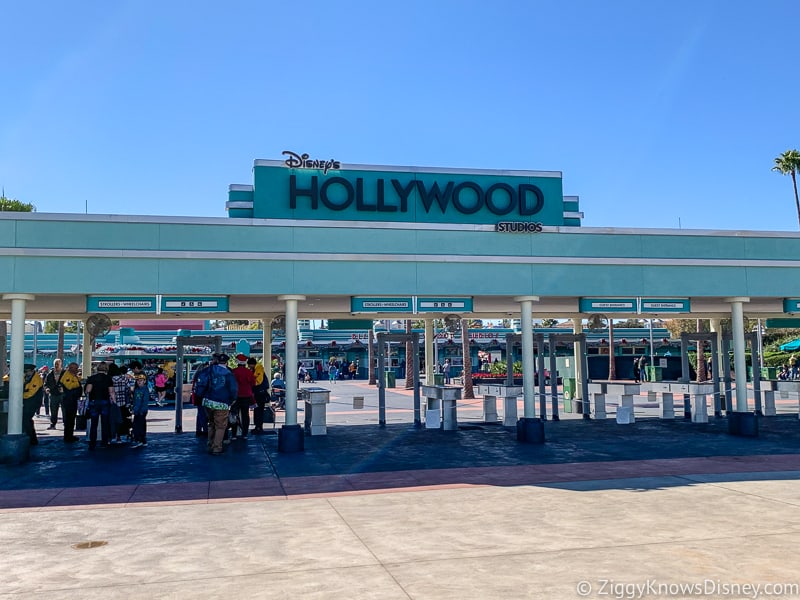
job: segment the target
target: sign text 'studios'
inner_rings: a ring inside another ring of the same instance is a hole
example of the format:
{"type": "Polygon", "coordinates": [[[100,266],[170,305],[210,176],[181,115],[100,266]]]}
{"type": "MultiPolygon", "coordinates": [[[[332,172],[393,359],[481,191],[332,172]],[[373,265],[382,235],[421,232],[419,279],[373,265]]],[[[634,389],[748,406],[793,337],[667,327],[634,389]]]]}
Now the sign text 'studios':
{"type": "Polygon", "coordinates": [[[543,229],[543,224],[540,222],[501,222],[496,224],[495,231],[507,233],[540,233],[543,229]]]}
{"type": "Polygon", "coordinates": [[[322,206],[331,210],[340,211],[352,208],[360,212],[409,212],[409,202],[416,197],[426,213],[438,209],[443,215],[451,208],[460,214],[475,214],[485,209],[498,216],[513,214],[524,216],[534,215],[544,208],[544,195],[540,188],[532,184],[525,183],[515,186],[505,183],[495,183],[485,188],[476,182],[468,181],[458,182],[448,181],[440,186],[438,181],[429,185],[419,180],[404,182],[397,179],[377,179],[366,190],[363,178],[356,178],[354,182],[342,177],[326,177],[320,182],[317,176],[312,176],[308,187],[298,187],[297,176],[291,175],[289,181],[289,209],[297,209],[300,202],[307,203],[312,211],[322,206]]]}

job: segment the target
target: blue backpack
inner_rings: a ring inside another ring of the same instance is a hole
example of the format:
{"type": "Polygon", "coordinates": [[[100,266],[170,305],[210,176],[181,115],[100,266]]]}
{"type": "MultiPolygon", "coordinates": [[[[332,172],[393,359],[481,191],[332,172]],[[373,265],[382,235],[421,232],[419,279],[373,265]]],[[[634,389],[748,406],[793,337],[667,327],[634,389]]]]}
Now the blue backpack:
{"type": "Polygon", "coordinates": [[[196,396],[202,399],[211,395],[214,391],[218,391],[225,388],[225,378],[223,374],[214,372],[212,365],[208,365],[200,370],[197,375],[194,385],[194,392],[196,396]]]}

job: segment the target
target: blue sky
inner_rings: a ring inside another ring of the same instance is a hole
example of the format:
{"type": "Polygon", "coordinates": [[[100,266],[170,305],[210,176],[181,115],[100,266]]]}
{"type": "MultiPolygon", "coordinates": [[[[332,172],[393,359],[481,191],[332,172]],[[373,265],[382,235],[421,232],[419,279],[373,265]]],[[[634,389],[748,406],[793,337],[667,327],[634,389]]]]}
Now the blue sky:
{"type": "Polygon", "coordinates": [[[254,158],[278,159],[285,148],[352,163],[547,170],[563,171],[565,194],[579,195],[587,226],[798,230],[790,178],[770,171],[774,158],[786,149],[800,147],[800,126],[796,108],[800,87],[796,55],[800,4],[794,0],[730,0],[416,1],[157,1],[0,2],[3,30],[0,42],[0,182],[7,196],[35,204],[40,212],[223,216],[229,183],[251,183],[254,158]]]}

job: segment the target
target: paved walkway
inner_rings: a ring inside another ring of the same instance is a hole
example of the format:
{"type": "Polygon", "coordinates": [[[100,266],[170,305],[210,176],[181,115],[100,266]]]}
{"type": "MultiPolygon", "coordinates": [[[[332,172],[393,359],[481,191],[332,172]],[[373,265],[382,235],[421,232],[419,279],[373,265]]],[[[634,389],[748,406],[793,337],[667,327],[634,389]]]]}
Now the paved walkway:
{"type": "MultiPolygon", "coordinates": [[[[703,597],[754,597],[753,592],[726,595],[723,586],[800,584],[800,481],[800,426],[796,414],[761,420],[762,434],[757,440],[727,436],[724,421],[704,425],[644,418],[630,426],[568,418],[546,424],[548,442],[541,446],[518,444],[513,433],[497,425],[481,425],[479,403],[464,402],[459,409],[460,432],[413,429],[410,391],[387,390],[387,428],[377,427],[377,393],[362,382],[332,385],[328,436],[307,437],[305,453],[278,454],[275,434],[232,443],[222,457],[210,457],[192,432],[175,435],[172,410],[155,408],[150,415],[148,448],[114,447],[89,453],[84,444],[64,445],[43,419],[36,423],[44,435],[27,465],[0,467],[0,561],[5,567],[0,583],[0,598],[138,598],[148,595],[159,598],[283,598],[574,598],[590,587],[588,597],[658,597],[658,586],[705,585],[703,597]],[[365,409],[352,409],[354,395],[365,396],[365,409]],[[630,595],[634,584],[649,585],[644,594],[630,595]]],[[[800,589],[769,587],[773,597],[800,597],[800,589]]],[[[195,412],[184,410],[184,427],[191,429],[195,412]]],[[[699,593],[661,594],[665,597],[697,597],[699,593]]],[[[636,416],[644,417],[652,407],[640,407],[636,416]]]]}

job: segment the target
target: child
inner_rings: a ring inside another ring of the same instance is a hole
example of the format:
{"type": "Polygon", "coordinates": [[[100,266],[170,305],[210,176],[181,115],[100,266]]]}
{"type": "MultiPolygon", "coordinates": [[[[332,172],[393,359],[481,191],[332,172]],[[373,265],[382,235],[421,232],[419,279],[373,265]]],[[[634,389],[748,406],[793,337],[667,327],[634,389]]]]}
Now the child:
{"type": "Polygon", "coordinates": [[[166,393],[166,388],[168,377],[163,368],[159,367],[154,382],[155,386],[155,390],[157,393],[157,398],[156,402],[159,407],[163,407],[166,393]]]}
{"type": "Polygon", "coordinates": [[[131,448],[146,447],[146,421],[150,397],[150,393],[147,384],[147,377],[143,374],[136,375],[136,383],[133,391],[132,408],[134,417],[133,424],[133,433],[134,443],[131,448]]]}

